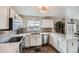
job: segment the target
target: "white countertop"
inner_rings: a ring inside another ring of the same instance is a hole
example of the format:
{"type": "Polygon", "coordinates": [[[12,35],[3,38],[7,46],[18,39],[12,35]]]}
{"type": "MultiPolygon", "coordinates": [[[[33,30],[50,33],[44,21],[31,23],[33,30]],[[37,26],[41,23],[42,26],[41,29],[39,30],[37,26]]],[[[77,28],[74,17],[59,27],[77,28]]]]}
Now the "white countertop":
{"type": "MultiPolygon", "coordinates": [[[[40,34],[47,34],[54,35],[60,37],[65,40],[70,40],[68,39],[67,38],[66,34],[64,34],[53,32],[40,32],[40,34]]],[[[27,33],[25,33],[13,35],[9,36],[10,37],[15,37],[22,36],[31,35],[31,33],[29,32],[27,33]]],[[[72,38],[75,39],[77,38],[72,38]]]]}
{"type": "MultiPolygon", "coordinates": [[[[40,34],[50,34],[52,36],[58,36],[58,37],[62,39],[60,40],[70,40],[68,39],[67,38],[66,34],[64,34],[53,32],[40,32],[40,34]]],[[[6,37],[2,36],[5,38],[17,37],[21,36],[25,37],[27,35],[31,35],[31,33],[29,31],[28,33],[16,34],[17,35],[5,36],[6,37]]],[[[79,39],[77,38],[72,38],[75,39],[79,39]]],[[[0,39],[1,41],[1,37],[0,39]]]]}
{"type": "Polygon", "coordinates": [[[15,37],[22,36],[31,35],[31,33],[24,33],[20,34],[13,35],[10,37],[15,37]]]}
{"type": "Polygon", "coordinates": [[[50,34],[53,36],[58,36],[58,37],[62,39],[60,40],[66,40],[64,41],[69,40],[77,39],[78,41],[78,38],[76,37],[71,38],[73,39],[68,39],[66,34],[63,34],[54,32],[50,34]]]}
{"type": "MultiPolygon", "coordinates": [[[[8,36],[4,36],[0,37],[0,43],[7,41],[11,38],[14,37],[18,37],[22,36],[25,37],[27,35],[31,35],[31,33],[22,33],[24,34],[19,34],[8,36]]],[[[23,40],[19,41],[22,42],[22,41],[23,40]]]]}

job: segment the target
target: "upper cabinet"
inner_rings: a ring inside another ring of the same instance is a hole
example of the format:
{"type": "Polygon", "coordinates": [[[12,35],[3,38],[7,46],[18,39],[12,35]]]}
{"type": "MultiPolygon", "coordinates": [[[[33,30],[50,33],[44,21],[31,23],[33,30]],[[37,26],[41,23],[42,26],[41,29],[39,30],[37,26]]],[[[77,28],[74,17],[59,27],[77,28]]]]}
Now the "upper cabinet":
{"type": "MultiPolygon", "coordinates": [[[[16,30],[22,28],[23,27],[22,24],[23,19],[22,19],[20,15],[19,17],[19,14],[15,12],[11,7],[10,10],[10,18],[12,18],[12,22],[13,20],[11,28],[12,30],[16,30]]],[[[11,23],[10,22],[10,24],[11,24],[11,23]]]]}
{"type": "MultiPolygon", "coordinates": [[[[22,28],[22,19],[17,12],[14,11],[11,7],[7,6],[0,6],[0,30],[3,30],[8,29],[8,31],[10,27],[9,24],[9,18],[12,18],[14,20],[18,20],[20,23],[20,28],[22,28]]],[[[16,26],[16,25],[15,24],[15,26],[16,26]]]]}
{"type": "Polygon", "coordinates": [[[21,18],[17,12],[15,12],[11,7],[10,9],[10,18],[17,19],[19,20],[21,18]]]}
{"type": "Polygon", "coordinates": [[[15,14],[15,12],[11,7],[10,10],[10,17],[13,18],[14,18],[15,14]]]}
{"type": "Polygon", "coordinates": [[[5,6],[0,6],[0,30],[5,29],[9,29],[9,7],[5,6]]]}
{"type": "Polygon", "coordinates": [[[54,21],[52,20],[51,20],[46,19],[42,20],[42,28],[54,28],[54,21]]]}

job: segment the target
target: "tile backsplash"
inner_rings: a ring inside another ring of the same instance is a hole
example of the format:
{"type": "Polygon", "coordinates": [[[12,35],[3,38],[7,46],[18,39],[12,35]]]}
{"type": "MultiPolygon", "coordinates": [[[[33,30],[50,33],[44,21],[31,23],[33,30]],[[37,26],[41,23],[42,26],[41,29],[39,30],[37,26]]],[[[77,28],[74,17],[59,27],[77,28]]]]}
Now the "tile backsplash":
{"type": "Polygon", "coordinates": [[[16,31],[0,31],[0,37],[2,37],[5,36],[3,37],[12,35],[16,34],[16,31]]]}
{"type": "Polygon", "coordinates": [[[44,32],[52,32],[52,28],[42,28],[40,29],[44,32]]]}

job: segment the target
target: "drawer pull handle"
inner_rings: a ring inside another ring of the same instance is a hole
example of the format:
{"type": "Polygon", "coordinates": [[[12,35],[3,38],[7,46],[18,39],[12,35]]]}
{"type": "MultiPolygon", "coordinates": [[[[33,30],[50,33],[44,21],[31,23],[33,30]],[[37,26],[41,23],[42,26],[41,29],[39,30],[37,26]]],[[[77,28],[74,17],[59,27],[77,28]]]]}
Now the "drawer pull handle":
{"type": "Polygon", "coordinates": [[[72,47],[74,44],[75,43],[72,43],[72,47]]]}

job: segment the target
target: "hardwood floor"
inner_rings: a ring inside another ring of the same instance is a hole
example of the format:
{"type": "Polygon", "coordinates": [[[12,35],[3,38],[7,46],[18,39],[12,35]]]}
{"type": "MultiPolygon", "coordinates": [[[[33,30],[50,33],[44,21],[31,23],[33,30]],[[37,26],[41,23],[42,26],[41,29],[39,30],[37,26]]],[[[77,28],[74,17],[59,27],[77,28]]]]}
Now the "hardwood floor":
{"type": "Polygon", "coordinates": [[[36,47],[24,48],[23,49],[23,53],[58,53],[58,51],[51,46],[49,45],[42,45],[44,46],[36,47]]]}

